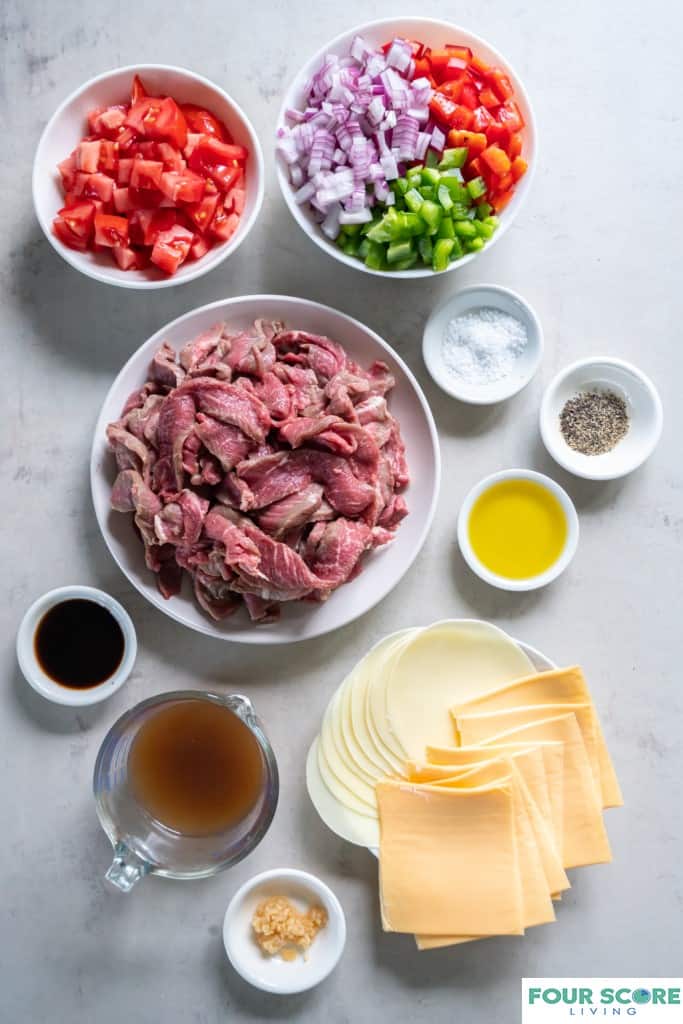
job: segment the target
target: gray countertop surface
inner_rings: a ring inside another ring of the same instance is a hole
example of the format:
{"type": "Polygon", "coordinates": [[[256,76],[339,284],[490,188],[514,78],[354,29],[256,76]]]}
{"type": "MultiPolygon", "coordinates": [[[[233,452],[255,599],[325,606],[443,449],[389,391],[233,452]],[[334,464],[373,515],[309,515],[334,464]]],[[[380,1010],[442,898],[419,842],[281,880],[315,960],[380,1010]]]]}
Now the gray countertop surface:
{"type": "Polygon", "coordinates": [[[270,143],[283,88],[310,54],[350,25],[396,12],[389,0],[313,5],[296,0],[240,5],[207,0],[191,9],[151,1],[83,4],[6,0],[0,13],[3,155],[0,167],[2,394],[2,730],[0,786],[3,824],[0,924],[0,1020],[13,1024],[53,1022],[266,1021],[517,1021],[521,976],[659,976],[680,974],[683,848],[681,809],[681,546],[683,523],[680,402],[682,301],[680,251],[681,192],[680,63],[681,7],[663,0],[650,3],[500,4],[479,0],[424,11],[458,21],[496,44],[518,69],[537,108],[541,143],[539,166],[529,201],[505,239],[463,271],[436,280],[401,282],[370,279],[322,256],[293,223],[277,191],[270,143]],[[226,645],[183,629],[146,603],[117,570],[99,535],[89,499],[88,460],[94,422],[110,381],[131,352],[164,323],[192,308],[224,296],[261,292],[302,295],[333,305],[367,323],[392,343],[417,374],[438,422],[445,473],[434,527],[419,558],[394,592],[358,622],[319,640],[281,649],[226,645]],[[331,691],[361,654],[388,631],[448,616],[487,618],[561,662],[585,666],[623,785],[627,806],[607,816],[615,863],[578,872],[553,925],[532,930],[524,939],[499,939],[419,955],[409,937],[381,933],[375,859],[329,834],[309,805],[303,781],[304,756],[331,691]],[[236,256],[200,281],[175,289],[141,295],[96,284],[70,269],[43,239],[32,210],[29,176],[38,135],[59,102],[80,83],[109,67],[145,61],[185,65],[220,83],[246,108],[262,139],[267,162],[266,198],[259,223],[236,256]],[[108,727],[122,711],[150,694],[185,686],[243,690],[253,698],[277,752],[283,782],[274,825],[257,851],[234,870],[196,884],[149,879],[127,898],[102,883],[111,852],[94,814],[90,783],[95,753],[108,727]],[[349,934],[345,956],[334,975],[313,992],[285,999],[264,995],[240,980],[225,961],[220,932],[225,906],[239,884],[254,873],[281,864],[316,872],[336,890],[346,910],[349,934]],[[664,400],[666,429],[656,453],[640,471],[619,483],[593,484],[570,478],[551,462],[541,445],[536,421],[543,388],[559,367],[598,351],[631,359],[655,380],[664,400]],[[464,493],[484,474],[517,464],[547,471],[570,491],[581,517],[581,541],[574,564],[560,580],[542,592],[520,596],[494,591],[470,575],[456,549],[455,518],[464,493]],[[101,586],[124,602],[139,630],[140,653],[132,678],[114,698],[94,710],[75,713],[46,704],[26,686],[16,666],[13,637],[25,608],[42,592],[73,581],[101,586]],[[436,302],[462,284],[495,281],[520,291],[536,306],[546,331],[546,354],[541,372],[524,392],[499,408],[477,410],[456,405],[432,385],[419,355],[424,321],[436,302]]]}

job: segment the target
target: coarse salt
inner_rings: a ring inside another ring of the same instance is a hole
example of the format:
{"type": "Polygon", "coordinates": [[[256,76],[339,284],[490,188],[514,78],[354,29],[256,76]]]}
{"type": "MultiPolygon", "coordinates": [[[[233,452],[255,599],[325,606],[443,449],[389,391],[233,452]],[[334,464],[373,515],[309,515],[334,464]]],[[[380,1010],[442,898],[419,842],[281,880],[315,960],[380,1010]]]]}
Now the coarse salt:
{"type": "Polygon", "coordinates": [[[527,345],[528,337],[526,326],[515,317],[495,308],[482,307],[467,312],[450,320],[446,329],[442,347],[443,361],[450,374],[462,382],[478,385],[493,383],[504,378],[512,372],[515,363],[527,345]]]}

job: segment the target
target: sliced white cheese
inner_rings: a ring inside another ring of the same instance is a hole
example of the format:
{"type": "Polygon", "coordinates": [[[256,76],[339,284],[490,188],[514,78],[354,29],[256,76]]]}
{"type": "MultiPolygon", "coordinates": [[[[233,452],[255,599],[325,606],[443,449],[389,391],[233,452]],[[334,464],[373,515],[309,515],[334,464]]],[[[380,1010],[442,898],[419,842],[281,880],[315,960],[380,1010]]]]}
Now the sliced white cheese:
{"type": "Polygon", "coordinates": [[[344,805],[332,794],[323,781],[318,768],[318,742],[316,738],[309,751],[306,763],[306,780],[309,796],[318,814],[327,827],[341,838],[353,844],[373,848],[379,847],[379,824],[377,818],[357,813],[344,805]]]}

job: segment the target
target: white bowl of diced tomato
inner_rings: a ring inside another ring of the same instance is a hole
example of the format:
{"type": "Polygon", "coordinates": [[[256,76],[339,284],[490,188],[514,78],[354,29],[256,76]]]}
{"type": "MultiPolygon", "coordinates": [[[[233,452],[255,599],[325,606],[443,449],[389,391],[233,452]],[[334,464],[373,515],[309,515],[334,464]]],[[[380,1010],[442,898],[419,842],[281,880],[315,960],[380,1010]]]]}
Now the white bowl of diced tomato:
{"type": "Polygon", "coordinates": [[[162,288],[190,281],[217,267],[241,245],[255,222],[263,200],[263,158],[258,138],[244,111],[219,87],[190,70],[164,65],[142,65],[109,71],[87,82],[65,100],[47,124],[37,148],[33,171],[33,199],[38,220],[51,245],[74,268],[103,283],[138,289],[162,288]]]}
{"type": "Polygon", "coordinates": [[[536,128],[533,110],[524,85],[507,60],[485,40],[451,23],[427,18],[392,18],[359,25],[326,44],[301,69],[284,95],[276,141],[278,181],[286,203],[299,226],[322,250],[347,265],[375,275],[418,278],[463,266],[501,237],[513,223],[528,193],[536,162],[536,128]]]}

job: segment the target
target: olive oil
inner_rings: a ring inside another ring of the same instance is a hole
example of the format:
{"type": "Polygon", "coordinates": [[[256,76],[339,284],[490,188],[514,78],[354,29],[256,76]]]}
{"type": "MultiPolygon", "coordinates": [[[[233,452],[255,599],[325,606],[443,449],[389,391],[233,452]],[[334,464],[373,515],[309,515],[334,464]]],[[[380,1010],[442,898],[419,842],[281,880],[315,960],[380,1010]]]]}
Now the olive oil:
{"type": "Polygon", "coordinates": [[[567,520],[560,502],[544,485],[525,479],[509,479],[495,483],[480,495],[473,505],[468,522],[469,540],[476,557],[491,572],[509,579],[526,579],[540,575],[549,569],[561,555],[567,540],[567,520]]]}

